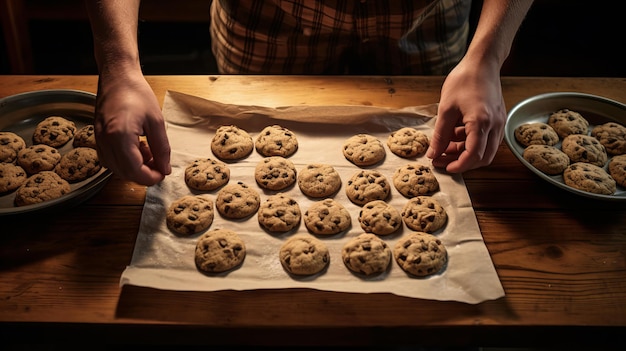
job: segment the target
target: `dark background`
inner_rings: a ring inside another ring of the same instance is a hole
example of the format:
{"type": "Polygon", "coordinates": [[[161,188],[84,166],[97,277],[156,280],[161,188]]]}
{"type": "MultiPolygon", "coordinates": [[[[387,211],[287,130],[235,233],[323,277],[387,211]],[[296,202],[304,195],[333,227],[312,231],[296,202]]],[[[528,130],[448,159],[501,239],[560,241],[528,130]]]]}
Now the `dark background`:
{"type": "MultiPolygon", "coordinates": [[[[517,36],[510,56],[503,68],[502,74],[518,76],[626,77],[625,55],[623,51],[626,47],[626,21],[614,3],[606,0],[587,1],[563,0],[536,0],[517,36]]],[[[142,4],[139,29],[139,44],[145,74],[217,74],[210,48],[208,13],[210,1],[186,0],[165,1],[145,0],[142,4]]],[[[91,30],[83,8],[82,0],[23,0],[23,15],[19,19],[24,26],[26,34],[23,40],[31,54],[32,66],[25,74],[53,75],[58,74],[98,74],[93,57],[91,30]]],[[[13,74],[6,43],[3,39],[0,45],[0,74],[13,74]]],[[[7,31],[5,24],[2,29],[3,38],[7,31]]]]}

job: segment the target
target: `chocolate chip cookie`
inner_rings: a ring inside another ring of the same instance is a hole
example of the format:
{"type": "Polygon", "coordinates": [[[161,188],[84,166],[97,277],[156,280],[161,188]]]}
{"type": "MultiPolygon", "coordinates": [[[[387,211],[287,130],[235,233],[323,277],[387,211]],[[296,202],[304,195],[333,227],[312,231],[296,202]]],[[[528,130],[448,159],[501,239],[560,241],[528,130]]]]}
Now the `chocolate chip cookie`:
{"type": "Polygon", "coordinates": [[[392,176],[392,180],[395,187],[402,195],[409,198],[420,195],[424,195],[431,194],[439,190],[439,183],[431,167],[417,163],[410,163],[397,168],[392,176]]]}
{"type": "Polygon", "coordinates": [[[304,224],[311,233],[319,235],[331,235],[340,233],[348,229],[351,224],[351,217],[349,212],[342,204],[335,200],[329,198],[313,203],[304,214],[304,224]]]}
{"type": "Polygon", "coordinates": [[[611,195],[616,192],[616,181],[602,168],[592,164],[583,162],[576,162],[567,167],[563,174],[564,183],[569,186],[576,189],[596,194],[611,195]]]}
{"type": "Polygon", "coordinates": [[[533,144],[525,148],[523,152],[523,158],[536,168],[542,172],[549,175],[554,175],[561,174],[570,163],[570,159],[566,154],[556,147],[547,145],[533,144]]]}
{"type": "Polygon", "coordinates": [[[2,131],[4,132],[0,132],[0,163],[15,163],[19,151],[26,147],[26,143],[22,137],[15,133],[6,131],[2,131]]]}
{"type": "Polygon", "coordinates": [[[70,183],[84,180],[98,173],[102,167],[101,166],[96,150],[88,147],[79,147],[71,150],[62,156],[59,162],[55,167],[55,172],[70,183]]]}
{"type": "Polygon", "coordinates": [[[281,190],[293,185],[296,181],[296,169],[293,163],[289,160],[281,156],[271,156],[262,159],[256,166],[254,176],[257,183],[261,188],[272,190],[281,190]]]}
{"type": "Polygon", "coordinates": [[[218,193],[216,203],[216,207],[218,211],[223,217],[231,219],[240,219],[250,216],[256,212],[260,205],[260,195],[255,189],[242,182],[236,182],[238,183],[225,185],[218,193]]]}
{"type": "Polygon", "coordinates": [[[270,232],[286,232],[295,228],[300,224],[301,218],[301,210],[296,200],[286,194],[278,193],[267,198],[265,202],[261,203],[258,213],[258,221],[261,226],[270,232]]]}
{"type": "Polygon", "coordinates": [[[372,135],[361,133],[348,138],[343,145],[343,153],[346,159],[358,166],[369,166],[381,162],[385,157],[385,150],[382,142],[372,135]]]}
{"type": "Polygon", "coordinates": [[[21,150],[18,154],[17,163],[30,175],[43,171],[52,171],[60,161],[62,157],[61,153],[56,148],[43,144],[35,144],[21,150]]]}
{"type": "Polygon", "coordinates": [[[429,140],[427,135],[423,132],[411,127],[404,127],[391,133],[387,140],[387,145],[392,153],[403,158],[409,158],[418,156],[425,153],[429,145],[429,140]]]}
{"type": "Polygon", "coordinates": [[[248,132],[234,125],[227,125],[225,126],[220,126],[216,131],[211,143],[211,150],[215,156],[223,160],[236,160],[241,159],[249,155],[252,151],[254,147],[254,143],[248,132]]]}
{"type": "Polygon", "coordinates": [[[184,195],[171,203],[166,212],[166,224],[169,229],[175,233],[180,235],[187,236],[195,234],[205,230],[209,228],[213,221],[214,217],[213,203],[211,199],[205,195],[184,195]]]}
{"type": "Polygon", "coordinates": [[[586,135],[588,132],[589,122],[578,112],[567,109],[561,109],[550,114],[548,120],[548,124],[554,129],[561,139],[563,139],[572,134],[581,134],[586,135]]]}
{"type": "Polygon", "coordinates": [[[18,188],[26,181],[28,176],[25,170],[21,166],[11,163],[0,163],[0,195],[7,193],[12,192],[18,188]]]}
{"type": "Polygon", "coordinates": [[[71,192],[70,184],[53,171],[44,171],[31,176],[17,189],[14,201],[16,206],[23,206],[41,203],[59,198],[71,192]]]}
{"type": "Polygon", "coordinates": [[[545,145],[554,146],[560,141],[559,137],[555,130],[548,124],[541,122],[534,122],[520,125],[514,131],[514,135],[517,141],[524,146],[535,145],[545,145]]]}
{"type": "Polygon", "coordinates": [[[384,175],[379,171],[371,169],[356,171],[348,181],[346,188],[346,194],[352,202],[358,205],[363,205],[374,200],[386,200],[389,196],[391,189],[389,183],[384,175]]]}
{"type": "Polygon", "coordinates": [[[264,156],[277,156],[288,157],[294,154],[298,148],[298,141],[295,134],[291,130],[279,125],[272,125],[264,128],[257,137],[255,143],[255,147],[258,153],[264,156]]]}
{"type": "Polygon", "coordinates": [[[570,158],[571,163],[582,162],[589,163],[601,167],[605,165],[608,160],[608,156],[605,147],[595,138],[588,135],[576,134],[572,134],[563,139],[561,147],[562,151],[570,158]]]}
{"type": "Polygon", "coordinates": [[[385,241],[373,234],[369,233],[363,233],[352,239],[345,244],[342,249],[342,260],[346,267],[352,272],[366,276],[371,276],[383,273],[388,270],[391,260],[391,250],[385,241]]]}
{"type": "Polygon", "coordinates": [[[302,193],[313,198],[321,198],[329,196],[337,192],[340,188],[342,183],[339,173],[335,170],[333,166],[326,164],[317,164],[309,164],[299,171],[297,178],[298,185],[302,193]]]}
{"type": "Polygon", "coordinates": [[[626,154],[622,155],[614,156],[609,162],[608,167],[609,173],[616,183],[623,187],[626,187],[626,154]]]}
{"type": "Polygon", "coordinates": [[[614,122],[607,122],[607,123],[594,127],[591,132],[591,135],[597,139],[605,148],[608,154],[615,155],[626,154],[626,128],[624,125],[614,122]]]}
{"type": "Polygon", "coordinates": [[[72,142],[73,147],[87,147],[91,148],[96,149],[96,145],[95,130],[94,125],[90,124],[84,126],[77,130],[74,136],[73,143],[72,142]]]}
{"type": "Polygon", "coordinates": [[[390,204],[382,200],[375,200],[365,204],[359,213],[358,219],[361,227],[365,232],[367,232],[379,235],[388,235],[393,233],[402,227],[403,220],[399,211],[390,204]]]}
{"type": "Polygon", "coordinates": [[[432,197],[428,196],[417,196],[410,199],[404,206],[401,215],[407,227],[417,231],[432,233],[443,227],[447,221],[447,213],[438,201],[432,197]]]}
{"type": "Polygon", "coordinates": [[[76,126],[74,122],[63,117],[59,116],[50,116],[37,124],[33,134],[33,140],[35,144],[45,144],[57,148],[62,146],[69,142],[73,138],[76,131],[76,126]]]}
{"type": "Polygon", "coordinates": [[[219,160],[210,158],[200,158],[195,160],[186,167],[184,175],[185,179],[185,182],[190,188],[203,191],[209,191],[214,190],[228,183],[230,178],[230,169],[225,163],[219,160]]]}
{"type": "Polygon", "coordinates": [[[196,266],[201,272],[208,273],[222,273],[233,269],[243,264],[246,256],[246,247],[245,243],[237,233],[231,230],[223,229],[213,229],[201,235],[197,242],[194,255],[194,259],[196,266]]]}
{"type": "Polygon", "coordinates": [[[311,235],[305,234],[296,234],[285,241],[279,251],[279,260],[286,271],[295,275],[305,276],[316,274],[321,272],[329,266],[331,256],[325,243],[311,235]]]}
{"type": "Polygon", "coordinates": [[[442,241],[429,233],[419,232],[414,232],[400,239],[394,247],[393,254],[398,265],[406,272],[415,276],[422,277],[429,276],[440,272],[444,267],[448,260],[447,250],[442,241]]]}

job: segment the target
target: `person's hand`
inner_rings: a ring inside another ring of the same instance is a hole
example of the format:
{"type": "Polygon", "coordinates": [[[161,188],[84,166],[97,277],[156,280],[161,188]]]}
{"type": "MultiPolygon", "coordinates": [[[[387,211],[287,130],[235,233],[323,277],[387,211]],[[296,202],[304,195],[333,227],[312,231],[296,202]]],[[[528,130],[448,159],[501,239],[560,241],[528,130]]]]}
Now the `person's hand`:
{"type": "Polygon", "coordinates": [[[141,72],[121,75],[100,74],[95,116],[95,129],[99,159],[103,166],[122,178],[133,181],[143,185],[152,185],[158,183],[167,175],[171,173],[170,156],[170,148],[160,107],[155,95],[141,72]]]}
{"type": "Polygon", "coordinates": [[[506,119],[506,109],[502,94],[499,70],[497,66],[478,65],[467,62],[461,61],[446,78],[442,87],[437,118],[432,138],[426,156],[432,159],[433,167],[444,168],[451,173],[459,173],[469,170],[489,165],[493,159],[503,138],[506,119]]]}

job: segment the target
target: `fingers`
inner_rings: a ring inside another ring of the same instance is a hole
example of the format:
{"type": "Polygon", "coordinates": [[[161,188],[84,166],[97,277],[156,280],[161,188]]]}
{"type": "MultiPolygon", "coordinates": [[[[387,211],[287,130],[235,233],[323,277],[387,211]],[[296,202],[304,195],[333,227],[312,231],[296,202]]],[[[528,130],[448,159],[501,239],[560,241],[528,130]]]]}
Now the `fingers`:
{"type": "Polygon", "coordinates": [[[147,140],[153,160],[153,167],[165,176],[171,174],[171,167],[170,160],[171,150],[163,121],[161,118],[159,122],[149,121],[145,127],[147,140]]]}

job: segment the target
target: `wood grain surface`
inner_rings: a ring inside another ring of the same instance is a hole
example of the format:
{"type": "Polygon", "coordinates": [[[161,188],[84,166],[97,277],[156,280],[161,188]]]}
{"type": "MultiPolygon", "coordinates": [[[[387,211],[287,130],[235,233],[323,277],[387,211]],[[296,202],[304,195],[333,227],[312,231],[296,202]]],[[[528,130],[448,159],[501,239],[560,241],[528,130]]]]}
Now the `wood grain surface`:
{"type": "MultiPolygon", "coordinates": [[[[529,346],[623,345],[626,326],[626,203],[604,202],[580,197],[552,186],[524,167],[503,142],[493,165],[463,174],[483,236],[507,296],[475,305],[452,302],[414,299],[385,294],[347,294],[300,289],[202,293],[165,291],[118,285],[122,271],[130,263],[147,188],[113,176],[100,192],[86,202],[70,209],[38,216],[0,217],[0,336],[7,341],[62,342],[78,335],[82,339],[98,338],[109,343],[141,343],[290,346],[303,345],[362,346],[370,345],[529,346]]],[[[148,76],[148,80],[161,103],[167,89],[228,103],[269,106],[348,104],[399,107],[437,103],[443,77],[199,76],[148,76]]],[[[599,95],[626,103],[626,78],[581,78],[503,77],[502,82],[507,109],[535,94],[560,91],[574,91],[599,95]]],[[[96,92],[97,76],[0,76],[0,97],[42,89],[73,89],[96,92]]]]}

